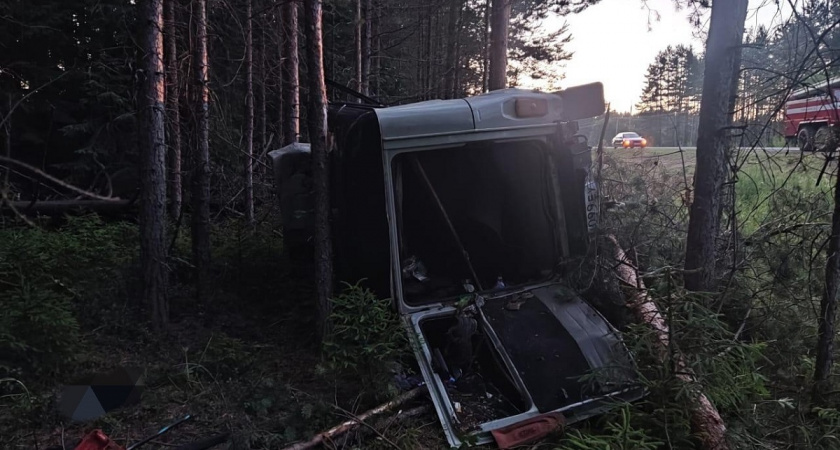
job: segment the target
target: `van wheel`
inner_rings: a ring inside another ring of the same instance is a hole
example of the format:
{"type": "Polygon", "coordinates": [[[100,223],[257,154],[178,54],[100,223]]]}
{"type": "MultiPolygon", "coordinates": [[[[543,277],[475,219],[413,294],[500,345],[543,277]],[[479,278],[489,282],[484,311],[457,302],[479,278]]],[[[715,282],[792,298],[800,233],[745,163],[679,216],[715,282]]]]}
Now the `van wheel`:
{"type": "Polygon", "coordinates": [[[801,152],[810,152],[814,151],[814,132],[812,128],[808,127],[803,127],[799,132],[797,136],[797,141],[799,148],[801,152]]]}
{"type": "Polygon", "coordinates": [[[816,132],[813,139],[813,143],[814,151],[826,152],[835,150],[837,146],[837,137],[833,128],[823,124],[816,132]]]}

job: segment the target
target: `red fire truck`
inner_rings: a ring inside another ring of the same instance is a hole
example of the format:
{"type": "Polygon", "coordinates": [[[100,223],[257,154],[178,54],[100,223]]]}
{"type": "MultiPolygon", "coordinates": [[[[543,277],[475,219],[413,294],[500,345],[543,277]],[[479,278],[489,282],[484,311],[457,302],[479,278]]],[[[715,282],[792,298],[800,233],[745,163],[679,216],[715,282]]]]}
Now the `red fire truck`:
{"type": "Polygon", "coordinates": [[[829,149],[830,144],[837,141],[837,136],[840,129],[840,78],[835,78],[826,83],[821,83],[815,86],[803,88],[792,93],[785,104],[785,137],[791,145],[797,144],[801,151],[820,151],[829,149]]]}

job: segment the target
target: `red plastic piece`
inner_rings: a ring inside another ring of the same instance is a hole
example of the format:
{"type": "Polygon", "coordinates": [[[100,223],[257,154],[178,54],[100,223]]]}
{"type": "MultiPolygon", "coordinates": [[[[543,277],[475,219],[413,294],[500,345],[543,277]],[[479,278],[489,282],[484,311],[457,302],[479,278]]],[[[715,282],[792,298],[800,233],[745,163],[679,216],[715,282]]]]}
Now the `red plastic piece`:
{"type": "Polygon", "coordinates": [[[500,449],[509,449],[521,445],[533,442],[546,436],[556,431],[563,431],[565,424],[565,417],[559,413],[548,413],[524,421],[491,431],[492,434],[497,444],[500,449]]]}
{"type": "Polygon", "coordinates": [[[96,429],[86,434],[78,445],[74,450],[126,450],[121,446],[112,441],[102,430],[96,429]]]}

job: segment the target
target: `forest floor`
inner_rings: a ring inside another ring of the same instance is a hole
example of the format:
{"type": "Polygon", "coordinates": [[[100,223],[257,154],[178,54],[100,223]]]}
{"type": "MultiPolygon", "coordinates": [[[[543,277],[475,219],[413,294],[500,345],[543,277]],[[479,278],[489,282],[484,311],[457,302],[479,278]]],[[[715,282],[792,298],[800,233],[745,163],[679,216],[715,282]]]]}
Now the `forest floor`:
{"type": "MultiPolygon", "coordinates": [[[[74,374],[108,372],[118,367],[140,367],[146,372],[145,387],[140,404],[120,408],[91,423],[64,424],[56,417],[30,417],[28,425],[18,429],[11,448],[43,448],[63,442],[71,446],[87,431],[99,427],[115,441],[126,446],[154,433],[162,427],[188,414],[195,417],[142,448],[151,450],[163,449],[230,431],[239,449],[276,449],[309,437],[348,418],[330,406],[334,404],[357,414],[369,407],[357,397],[358,388],[340,380],[332,379],[319,370],[320,350],[314,343],[313,311],[292,296],[278,295],[276,299],[216,298],[213,307],[196,311],[190,298],[183,298],[173,304],[173,325],[164,337],[135,327],[91,333],[86,350],[74,374]]],[[[388,438],[409,448],[440,448],[446,444],[435,415],[428,413],[386,431],[388,438]]],[[[51,388],[37,382],[46,390],[39,393],[55,394],[62,383],[57,379],[51,388]]],[[[370,443],[362,448],[378,447],[370,443]]]]}
{"type": "MultiPolygon", "coordinates": [[[[165,333],[154,333],[143,320],[144,313],[131,307],[132,293],[125,294],[129,299],[109,298],[106,308],[90,314],[95,320],[81,319],[81,335],[71,362],[58,370],[18,379],[26,388],[25,396],[11,384],[0,388],[9,388],[15,395],[0,395],[0,449],[44,449],[64,443],[70,450],[87,431],[99,428],[120,445],[130,445],[188,414],[194,417],[146,445],[140,450],[163,450],[230,430],[236,449],[277,449],[308,438],[349,418],[337,406],[356,415],[376,405],[359,386],[324,369],[320,346],[316,343],[311,278],[291,269],[276,245],[237,243],[233,233],[214,253],[214,283],[209,298],[200,303],[195,300],[187,279],[179,280],[176,267],[171,295],[171,325],[165,333]],[[62,387],[90,374],[106,374],[120,367],[139,368],[145,373],[145,386],[140,403],[118,408],[93,421],[74,423],[58,415],[56,402],[62,387]]],[[[445,438],[433,411],[390,426],[382,435],[404,448],[444,448],[445,438]]],[[[389,448],[377,435],[355,433],[337,446],[348,449],[363,441],[362,448],[389,448]]]]}

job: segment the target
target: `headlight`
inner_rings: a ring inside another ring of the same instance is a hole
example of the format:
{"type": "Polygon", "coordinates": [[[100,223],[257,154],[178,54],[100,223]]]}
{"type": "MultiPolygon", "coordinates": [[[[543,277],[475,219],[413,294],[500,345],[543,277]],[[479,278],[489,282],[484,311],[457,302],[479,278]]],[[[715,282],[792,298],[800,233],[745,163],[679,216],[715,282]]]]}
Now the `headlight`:
{"type": "Polygon", "coordinates": [[[642,144],[644,147],[647,143],[648,142],[644,139],[642,139],[642,144]]]}

